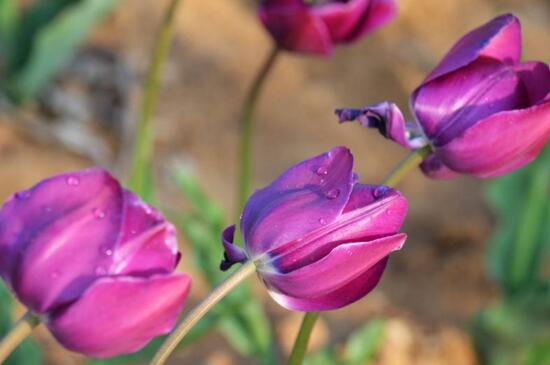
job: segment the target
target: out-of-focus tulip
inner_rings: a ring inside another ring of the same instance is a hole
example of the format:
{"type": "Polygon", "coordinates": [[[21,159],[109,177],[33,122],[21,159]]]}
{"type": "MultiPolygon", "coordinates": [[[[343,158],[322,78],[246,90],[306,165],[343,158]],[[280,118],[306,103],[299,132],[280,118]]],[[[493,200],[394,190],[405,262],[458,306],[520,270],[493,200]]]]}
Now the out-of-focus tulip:
{"type": "Polygon", "coordinates": [[[406,216],[407,200],[397,191],[385,186],[362,185],[356,182],[357,177],[353,172],[353,157],[348,149],[340,147],[301,163],[289,169],[270,185],[253,193],[246,205],[240,222],[245,246],[244,252],[233,244],[234,226],[228,227],[223,234],[223,242],[226,252],[226,259],[222,264],[222,269],[227,269],[232,263],[254,260],[258,271],[274,299],[288,309],[303,311],[316,311],[336,309],[358,300],[368,293],[377,285],[385,268],[390,253],[401,248],[407,236],[398,232],[406,216]]]}
{"type": "Polygon", "coordinates": [[[394,104],[382,103],[359,110],[347,109],[337,110],[340,121],[358,120],[363,126],[379,128],[382,134],[408,148],[414,149],[424,144],[430,144],[434,152],[423,161],[421,167],[425,174],[434,178],[451,178],[458,174],[469,174],[484,178],[502,175],[519,168],[535,159],[550,137],[550,70],[547,64],[538,61],[520,62],[521,48],[521,34],[520,21],[514,16],[509,14],[498,17],[469,33],[459,40],[439,64],[413,93],[410,102],[415,121],[406,123],[402,114],[394,104]]]}
{"type": "Polygon", "coordinates": [[[393,20],[397,12],[397,7],[394,0],[263,0],[260,6],[259,16],[279,47],[290,51],[304,53],[324,55],[330,55],[334,45],[349,43],[393,20]]]}
{"type": "Polygon", "coordinates": [[[143,202],[131,192],[126,190],[106,171],[95,168],[48,178],[27,191],[18,192],[5,203],[0,212],[0,274],[22,303],[39,316],[58,340],[67,348],[94,357],[103,358],[139,350],[155,336],[167,333],[173,328],[189,291],[191,279],[186,275],[173,273],[179,257],[174,227],[158,212],[143,202]]]}

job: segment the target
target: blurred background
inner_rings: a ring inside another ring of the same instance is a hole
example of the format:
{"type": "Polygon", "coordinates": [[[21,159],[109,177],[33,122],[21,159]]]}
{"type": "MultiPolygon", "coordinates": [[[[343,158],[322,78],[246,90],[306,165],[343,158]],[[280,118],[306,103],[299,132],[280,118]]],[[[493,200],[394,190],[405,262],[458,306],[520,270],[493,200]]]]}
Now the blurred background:
{"type": "MultiPolygon", "coordinates": [[[[346,308],[322,316],[311,341],[312,364],[345,363],[328,360],[350,351],[368,352],[356,364],[401,365],[550,364],[550,306],[541,304],[540,318],[522,318],[525,313],[504,298],[522,301],[532,314],[543,300],[514,296],[516,286],[508,291],[504,259],[496,263],[490,243],[508,240],[503,224],[496,239],[501,207],[522,214],[524,207],[502,205],[510,196],[528,197],[530,176],[550,166],[550,157],[546,152],[546,163],[491,187],[485,182],[463,176],[451,181],[431,181],[415,171],[399,186],[411,203],[405,230],[410,236],[405,248],[393,257],[379,287],[366,298],[346,308]],[[523,341],[535,332],[538,337],[524,345],[523,341]],[[350,333],[360,333],[351,344],[350,333]]],[[[24,10],[41,3],[62,3],[45,17],[27,20],[28,31],[9,47],[0,48],[0,199],[51,175],[92,165],[106,166],[123,180],[128,171],[129,150],[154,37],[169,1],[161,0],[15,1],[24,10]],[[84,18],[69,17],[62,5],[79,6],[84,18]]],[[[332,110],[338,107],[356,107],[391,99],[406,109],[408,96],[455,41],[467,31],[502,13],[513,12],[523,21],[524,59],[550,61],[550,1],[541,0],[399,0],[399,19],[353,46],[338,48],[331,60],[285,54],[277,61],[257,110],[254,156],[255,187],[264,186],[292,164],[338,145],[348,145],[354,152],[361,181],[378,184],[407,152],[371,131],[352,125],[339,126],[332,110]]],[[[193,209],[182,191],[197,181],[206,198],[224,209],[226,222],[234,221],[236,172],[237,118],[244,95],[256,71],[270,50],[271,40],[256,18],[253,0],[185,0],[177,17],[175,38],[164,73],[155,125],[157,136],[155,170],[159,201],[172,213],[193,209]],[[185,172],[179,181],[172,178],[174,169],[185,172]]],[[[180,350],[171,363],[223,365],[264,363],[226,339],[229,325],[180,350]]],[[[257,281],[252,288],[253,296],[265,305],[273,330],[272,357],[286,359],[302,317],[276,306],[257,281]]],[[[76,365],[89,361],[62,349],[44,329],[34,336],[43,348],[43,364],[76,365]]],[[[193,234],[180,236],[185,268],[192,268],[196,278],[191,301],[195,303],[206,294],[211,284],[193,258],[193,234]]],[[[9,26],[7,0],[0,2],[0,29],[9,26]]],[[[550,229],[539,234],[540,247],[550,246],[550,229]]],[[[221,260],[221,246],[211,241],[213,262],[221,260]]],[[[548,259],[537,263],[546,281],[550,275],[548,259]]],[[[550,198],[550,183],[535,197],[550,198]]],[[[542,218],[543,231],[550,217],[550,207],[542,218]]]]}

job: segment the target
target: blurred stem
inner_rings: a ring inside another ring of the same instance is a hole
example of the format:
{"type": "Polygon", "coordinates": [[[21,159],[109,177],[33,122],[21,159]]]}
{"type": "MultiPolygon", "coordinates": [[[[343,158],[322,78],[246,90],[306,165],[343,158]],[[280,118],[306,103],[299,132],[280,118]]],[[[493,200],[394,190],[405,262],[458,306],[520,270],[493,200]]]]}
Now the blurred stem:
{"type": "Polygon", "coordinates": [[[239,125],[239,136],[238,167],[239,171],[238,178],[238,194],[237,217],[239,217],[250,194],[252,187],[252,149],[254,133],[254,114],[259,97],[268,76],[273,67],[279,53],[278,47],[274,46],[258,72],[249,90],[241,110],[239,125]]]}
{"type": "Polygon", "coordinates": [[[15,323],[13,327],[7,335],[1,340],[0,345],[0,364],[2,364],[17,347],[32,331],[40,322],[39,317],[35,315],[28,311],[22,318],[15,323]]]}
{"type": "Polygon", "coordinates": [[[161,365],[165,363],[170,355],[185,336],[199,320],[203,317],[221,300],[243,281],[255,272],[256,269],[254,261],[248,261],[217,287],[197,306],[187,315],[173,332],[169,336],[162,346],[157,352],[150,365],[161,365]]]}
{"type": "Polygon", "coordinates": [[[394,187],[399,183],[408,172],[419,165],[425,157],[432,153],[432,149],[430,145],[428,145],[412,152],[403,160],[399,164],[386,178],[382,184],[387,186],[394,187]]]}
{"type": "Polygon", "coordinates": [[[301,324],[300,329],[292,350],[288,363],[288,365],[302,365],[307,350],[309,339],[315,324],[319,316],[319,312],[309,312],[305,314],[301,324]]]}
{"type": "MultiPolygon", "coordinates": [[[[303,362],[307,348],[308,342],[315,324],[320,314],[316,312],[309,312],[304,315],[299,332],[297,337],[289,360],[288,365],[301,365],[303,362]]],[[[408,172],[419,165],[425,157],[432,153],[432,148],[428,145],[420,149],[414,151],[407,156],[387,177],[382,184],[388,186],[393,187],[399,183],[408,172]]]]}
{"type": "Polygon", "coordinates": [[[173,36],[174,22],[176,12],[181,1],[179,0],[172,0],[166,12],[156,39],[148,72],[143,98],[139,122],[137,128],[136,142],[134,146],[132,163],[129,184],[131,189],[140,194],[145,190],[150,178],[149,176],[154,142],[154,133],[152,123],[152,118],[156,108],[162,70],[167,58],[168,53],[173,36]]]}

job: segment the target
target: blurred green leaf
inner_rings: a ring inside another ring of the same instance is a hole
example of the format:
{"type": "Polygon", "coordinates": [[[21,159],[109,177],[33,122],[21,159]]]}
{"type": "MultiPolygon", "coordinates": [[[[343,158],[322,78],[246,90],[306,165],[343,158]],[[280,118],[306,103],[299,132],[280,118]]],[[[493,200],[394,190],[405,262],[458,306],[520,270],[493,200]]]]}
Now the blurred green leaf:
{"type": "Polygon", "coordinates": [[[16,41],[20,50],[12,59],[12,69],[17,71],[10,81],[10,91],[21,100],[31,98],[40,91],[56,72],[68,62],[78,46],[89,33],[93,26],[99,21],[117,4],[118,0],[53,0],[39,2],[25,17],[21,22],[16,41]]]}
{"type": "MultiPolygon", "coordinates": [[[[17,349],[13,352],[4,364],[5,365],[38,365],[42,364],[42,358],[40,350],[36,343],[32,339],[28,338],[19,345],[17,349]]],[[[0,338],[9,332],[13,324],[12,315],[13,305],[10,292],[8,290],[0,280],[0,338]]]]}
{"type": "Polygon", "coordinates": [[[351,335],[347,343],[345,355],[346,363],[350,365],[362,365],[371,362],[379,349],[384,334],[385,322],[382,320],[374,320],[351,335]]]}
{"type": "Polygon", "coordinates": [[[324,349],[319,351],[314,354],[308,355],[304,362],[304,365],[340,365],[342,364],[335,354],[331,349],[324,349]]]}
{"type": "Polygon", "coordinates": [[[522,364],[545,365],[549,362],[537,362],[541,359],[547,359],[550,343],[550,286],[543,286],[528,292],[524,292],[521,297],[516,297],[509,299],[503,303],[494,306],[479,313],[476,318],[472,329],[473,339],[485,365],[511,365],[522,364]]]}
{"type": "Polygon", "coordinates": [[[501,178],[490,184],[488,195],[489,199],[496,211],[499,220],[497,228],[491,240],[491,248],[489,260],[491,273],[500,283],[507,294],[515,294],[519,291],[537,284],[544,279],[541,276],[543,263],[550,247],[550,194],[550,146],[547,146],[536,161],[524,168],[501,178]]]}
{"type": "MultiPolygon", "coordinates": [[[[179,217],[178,222],[189,243],[192,247],[193,258],[197,267],[202,273],[209,284],[213,287],[222,282],[229,275],[220,271],[219,266],[224,253],[220,240],[221,233],[225,225],[223,210],[216,204],[206,197],[199,185],[185,169],[179,168],[174,171],[174,179],[184,195],[191,205],[190,213],[179,217]]],[[[273,340],[271,326],[260,302],[254,297],[249,283],[243,283],[223,300],[216,308],[234,308],[231,312],[224,315],[219,324],[221,331],[234,348],[244,355],[260,358],[264,364],[276,364],[276,356],[273,352],[273,340]]]]}
{"type": "Polygon", "coordinates": [[[14,35],[13,34],[18,23],[19,14],[16,0],[0,0],[0,56],[6,63],[5,54],[10,53],[10,48],[12,41],[14,35]]]}

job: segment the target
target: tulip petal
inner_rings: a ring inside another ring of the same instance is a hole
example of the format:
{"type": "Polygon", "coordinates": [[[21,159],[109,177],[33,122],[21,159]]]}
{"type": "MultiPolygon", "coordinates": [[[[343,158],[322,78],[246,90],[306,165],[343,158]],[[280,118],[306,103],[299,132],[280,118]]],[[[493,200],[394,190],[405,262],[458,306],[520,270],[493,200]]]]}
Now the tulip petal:
{"type": "Polygon", "coordinates": [[[483,178],[499,176],[533,161],[550,138],[550,101],[543,103],[527,109],[503,112],[494,115],[479,122],[467,130],[460,136],[436,151],[438,157],[450,168],[458,172],[471,174],[483,178]]]}
{"type": "Polygon", "coordinates": [[[272,290],[288,296],[304,299],[321,297],[342,288],[386,258],[391,252],[401,249],[406,239],[406,234],[397,234],[365,242],[356,242],[343,244],[336,247],[326,256],[318,261],[288,273],[281,273],[273,271],[266,271],[260,266],[258,270],[268,285],[272,290]]]}
{"type": "Polygon", "coordinates": [[[105,358],[137,351],[146,345],[153,337],[165,334],[172,330],[190,289],[191,279],[185,275],[159,275],[148,278],[139,278],[124,276],[103,278],[98,280],[76,301],[66,308],[53,312],[48,321],[47,325],[59,342],[69,349],[96,358],[105,358]]]}
{"type": "Polygon", "coordinates": [[[409,149],[417,149],[426,145],[428,141],[424,136],[420,127],[414,122],[406,122],[402,113],[396,104],[388,102],[381,103],[367,106],[362,109],[337,109],[335,112],[339,119],[340,123],[355,121],[359,122],[364,128],[377,128],[380,133],[386,138],[393,140],[402,146],[409,149]]]}
{"type": "Polygon", "coordinates": [[[533,61],[531,62],[525,62],[514,67],[516,71],[524,84],[529,95],[529,104],[534,105],[542,101],[550,95],[550,69],[547,64],[540,62],[533,61]]]}
{"type": "Polygon", "coordinates": [[[470,32],[461,38],[451,49],[433,71],[429,75],[424,82],[428,82],[448,73],[452,72],[467,65],[480,57],[484,56],[508,63],[515,63],[519,62],[521,55],[521,26],[519,21],[513,14],[505,14],[494,19],[470,32]]]}
{"type": "Polygon", "coordinates": [[[300,298],[289,296],[272,290],[268,291],[275,301],[285,308],[291,310],[307,312],[311,312],[333,310],[346,306],[362,298],[375,288],[381,278],[387,263],[388,257],[379,262],[370,269],[344,286],[334,291],[319,297],[311,298],[300,298]]]}
{"type": "Polygon", "coordinates": [[[361,19],[358,23],[353,32],[349,34],[346,40],[348,41],[352,41],[356,40],[363,35],[372,32],[393,20],[396,17],[398,9],[395,0],[371,0],[368,8],[361,19]]]}
{"type": "Polygon", "coordinates": [[[323,225],[332,223],[341,213],[349,199],[354,181],[354,176],[352,172],[353,158],[349,150],[341,146],[318,156],[300,163],[289,169],[270,185],[263,189],[256,191],[250,198],[245,206],[241,222],[241,226],[247,251],[253,260],[255,256],[294,240],[318,228],[323,225]]]}
{"type": "Polygon", "coordinates": [[[421,86],[413,96],[412,107],[424,131],[436,147],[444,144],[470,127],[476,122],[497,112],[522,108],[528,106],[528,96],[523,83],[512,67],[507,66],[498,61],[485,58],[480,58],[469,65],[457,71],[438,78],[421,86]]]}
{"type": "Polygon", "coordinates": [[[320,18],[316,15],[307,7],[302,4],[290,5],[280,4],[282,5],[265,5],[260,7],[259,12],[259,17],[276,42],[279,47],[292,51],[322,55],[327,56],[331,54],[332,50],[332,43],[327,28],[320,18]]]}
{"type": "Polygon", "coordinates": [[[332,41],[337,42],[342,42],[347,41],[350,36],[354,34],[356,28],[368,19],[370,3],[370,0],[352,0],[346,3],[340,2],[333,2],[323,5],[313,6],[312,11],[318,15],[326,25],[327,29],[330,34],[332,41]]]}
{"type": "Polygon", "coordinates": [[[89,169],[74,173],[61,175],[46,180],[27,191],[19,193],[6,203],[0,213],[2,224],[0,228],[0,264],[2,275],[10,284],[22,302],[33,311],[42,313],[53,307],[75,299],[99,276],[105,273],[105,268],[112,263],[112,256],[107,254],[117,240],[122,218],[122,189],[116,180],[106,171],[99,169],[89,169]]]}
{"type": "Polygon", "coordinates": [[[398,232],[405,219],[407,211],[407,200],[397,190],[384,186],[365,185],[357,184],[354,188],[349,200],[343,212],[336,221],[294,241],[268,252],[270,259],[266,264],[272,266],[280,273],[286,273],[308,265],[321,259],[331,253],[334,248],[347,242],[370,241],[385,236],[392,235],[398,232]]]}
{"type": "Polygon", "coordinates": [[[241,263],[246,261],[247,257],[245,251],[241,249],[241,248],[234,244],[234,237],[236,226],[232,225],[226,228],[222,233],[222,241],[224,248],[224,258],[220,265],[220,269],[224,271],[228,270],[232,266],[237,263],[241,263]]]}
{"type": "Polygon", "coordinates": [[[460,174],[454,171],[453,171],[446,166],[444,164],[434,153],[425,158],[420,165],[421,171],[427,176],[434,179],[452,179],[460,174]]]}
{"type": "Polygon", "coordinates": [[[124,191],[124,216],[119,240],[112,251],[113,257],[113,264],[108,270],[109,275],[144,275],[149,276],[154,273],[168,273],[173,271],[179,259],[176,232],[175,228],[156,210],[142,201],[138,196],[129,191],[124,191]]]}

